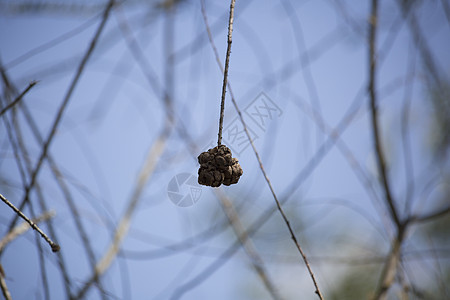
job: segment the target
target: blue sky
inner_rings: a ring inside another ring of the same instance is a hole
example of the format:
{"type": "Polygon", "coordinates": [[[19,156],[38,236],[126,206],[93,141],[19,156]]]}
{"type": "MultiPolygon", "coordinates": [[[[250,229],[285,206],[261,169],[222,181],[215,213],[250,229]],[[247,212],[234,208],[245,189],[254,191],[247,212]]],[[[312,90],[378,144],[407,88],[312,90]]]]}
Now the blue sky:
{"type": "MultiPolygon", "coordinates": [[[[291,185],[299,185],[284,207],[307,255],[381,254],[388,249],[392,228],[386,220],[387,208],[370,193],[339,148],[331,147],[313,172],[301,182],[291,182],[311,161],[328,137],[319,127],[322,118],[327,128],[334,128],[355,106],[360,109],[342,134],[345,145],[375,188],[375,195],[382,195],[377,179],[368,109],[367,84],[368,78],[367,19],[370,1],[237,1],[229,78],[237,102],[250,129],[258,137],[254,140],[276,194],[283,196],[291,185]],[[259,105],[261,92],[278,109],[262,128],[256,124],[250,112],[259,105]]],[[[111,240],[113,226],[117,225],[127,206],[146,156],[164,126],[165,114],[161,87],[167,86],[167,24],[164,13],[151,4],[136,3],[114,10],[65,112],[49,151],[66,178],[92,245],[97,262],[102,257],[111,240]],[[151,68],[135,61],[118,26],[125,17],[151,68]],[[150,70],[157,83],[155,88],[149,84],[140,67],[150,70]]],[[[203,187],[199,201],[194,206],[179,208],[171,202],[167,193],[168,182],[178,174],[187,173],[195,176],[198,168],[195,156],[216,142],[222,77],[206,34],[199,1],[186,1],[177,8],[174,17],[172,98],[176,128],[184,127],[197,147],[192,153],[177,129],[172,131],[134,212],[129,233],[122,245],[123,253],[102,278],[103,286],[111,298],[168,299],[176,289],[195,277],[235,241],[231,228],[206,241],[194,240],[194,247],[161,258],[136,260],[129,253],[160,249],[209,229],[227,219],[211,188],[203,187]]],[[[99,11],[76,13],[63,10],[24,13],[0,12],[0,59],[11,79],[20,91],[32,80],[40,81],[23,99],[43,136],[47,136],[57,110],[99,23],[99,11]],[[27,58],[23,54],[85,24],[94,19],[73,36],[27,58]]],[[[377,77],[381,131],[388,159],[394,194],[401,205],[407,191],[403,151],[401,147],[401,113],[407,98],[411,101],[409,130],[414,168],[412,176],[419,182],[428,166],[431,106],[427,96],[423,63],[395,1],[381,1],[377,50],[382,54],[377,77]]],[[[256,234],[254,242],[276,284],[288,299],[300,291],[305,299],[315,299],[313,285],[277,211],[256,234]]],[[[73,292],[82,286],[92,272],[68,207],[48,167],[45,163],[38,179],[49,207],[57,213],[54,220],[62,250],[71,274],[73,292]]],[[[256,296],[269,298],[242,249],[204,282],[187,293],[182,299],[247,299],[256,296]]],[[[237,208],[243,224],[247,226],[274,203],[252,149],[249,147],[235,154],[245,173],[237,185],[221,188],[237,208]]],[[[32,231],[10,244],[1,258],[14,299],[43,298],[35,237],[32,231]]],[[[428,46],[443,78],[449,77],[450,26],[439,1],[419,3],[416,14],[428,46]]],[[[0,126],[2,193],[16,205],[23,196],[23,188],[3,122],[0,126]]],[[[221,62],[225,56],[228,1],[206,1],[207,14],[221,62]]],[[[429,193],[426,183],[417,182],[412,211],[425,212],[437,207],[439,197],[449,182],[443,177],[432,182],[436,187],[429,193]],[[422,194],[430,195],[425,203],[422,194]]],[[[312,263],[319,282],[326,293],[338,285],[345,268],[325,263],[312,263]]],[[[52,299],[59,299],[65,295],[55,256],[43,244],[52,299]]],[[[17,118],[34,165],[40,153],[40,147],[20,112],[17,118]]],[[[224,129],[241,126],[227,92],[224,129]]],[[[2,232],[5,232],[13,213],[5,208],[0,212],[2,232]]],[[[88,298],[99,299],[99,293],[93,287],[88,298]]],[[[224,130],[224,140],[230,139],[230,131],[224,130]]],[[[433,166],[432,174],[439,174],[439,167],[433,166]]]]}

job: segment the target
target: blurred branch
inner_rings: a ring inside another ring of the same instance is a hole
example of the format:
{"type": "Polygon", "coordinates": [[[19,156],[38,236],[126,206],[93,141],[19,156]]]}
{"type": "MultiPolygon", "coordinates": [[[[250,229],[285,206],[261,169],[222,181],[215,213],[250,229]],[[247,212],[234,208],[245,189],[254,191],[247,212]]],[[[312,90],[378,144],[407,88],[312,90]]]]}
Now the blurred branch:
{"type": "Polygon", "coordinates": [[[117,255],[124,238],[127,234],[130,226],[132,216],[140,200],[144,188],[151,175],[152,175],[159,157],[161,156],[165,147],[168,136],[169,130],[165,129],[160,135],[148,152],[146,160],[140,171],[134,191],[130,200],[128,203],[126,211],[115,230],[113,240],[103,256],[96,265],[91,276],[83,287],[79,291],[74,298],[77,299],[83,299],[90,288],[97,279],[100,278],[109,267],[117,255]]]}
{"type": "MultiPolygon", "coordinates": [[[[406,192],[404,210],[407,215],[409,215],[411,210],[411,206],[413,202],[413,198],[415,190],[414,167],[412,156],[412,151],[410,139],[411,139],[410,128],[410,121],[411,107],[413,92],[414,81],[407,85],[405,78],[405,83],[404,96],[402,108],[401,123],[401,145],[402,143],[405,170],[406,188],[406,192]]],[[[411,46],[410,45],[408,53],[408,69],[407,73],[410,74],[415,75],[416,56],[416,49],[411,46]]]]}
{"type": "Polygon", "coordinates": [[[450,26],[450,5],[448,1],[446,0],[441,0],[443,8],[444,8],[444,12],[449,26],[450,26]]]}
{"type": "MultiPolygon", "coordinates": [[[[114,234],[112,242],[103,256],[95,266],[93,273],[86,283],[79,291],[74,299],[83,299],[93,283],[103,275],[117,256],[120,250],[123,241],[129,230],[133,214],[138,206],[144,189],[154,171],[158,161],[165,149],[169,137],[174,126],[173,111],[170,92],[173,88],[173,69],[173,60],[168,55],[166,78],[166,86],[170,91],[164,89],[163,96],[165,106],[165,124],[160,134],[147,153],[146,159],[140,170],[133,193],[128,203],[125,213],[116,228],[114,234]]],[[[143,53],[133,36],[129,28],[123,15],[122,16],[122,22],[119,24],[122,32],[126,37],[127,44],[137,62],[144,62],[143,64],[139,64],[150,86],[157,91],[156,86],[157,81],[155,76],[151,72],[152,70],[143,53]]],[[[172,7],[167,7],[168,12],[166,28],[167,30],[165,47],[172,48],[173,44],[173,20],[172,7]]],[[[169,49],[165,49],[166,53],[170,53],[169,49]]]]}
{"type": "MultiPolygon", "coordinates": [[[[88,60],[91,55],[104,28],[108,19],[110,11],[114,5],[114,0],[110,0],[105,10],[100,24],[82,60],[79,65],[75,75],[59,108],[55,119],[52,124],[50,132],[42,148],[42,150],[35,168],[32,173],[30,182],[25,189],[25,194],[21,203],[18,210],[22,210],[29,200],[29,195],[34,186],[43,162],[47,156],[48,150],[62,118],[63,114],[79,80],[80,79],[88,60]]],[[[17,221],[17,217],[11,222],[10,228],[14,227],[14,226],[17,221]]]]}
{"type": "Polygon", "coordinates": [[[426,68],[429,73],[434,81],[434,85],[440,89],[443,87],[442,85],[438,68],[434,60],[431,52],[422,33],[418,22],[413,10],[414,8],[414,3],[410,5],[412,1],[407,1],[397,0],[398,5],[399,5],[404,17],[408,22],[413,39],[416,46],[419,50],[426,68]]]}
{"type": "MultiPolygon", "coordinates": [[[[52,251],[56,252],[60,250],[60,246],[52,241],[40,228],[21,211],[17,208],[8,200],[2,195],[0,193],[0,199],[11,208],[14,212],[28,223],[30,227],[37,231],[51,247],[52,251]]],[[[13,238],[23,232],[15,230],[15,235],[10,236],[9,239],[13,238]]],[[[3,243],[7,243],[8,242],[1,242],[0,245],[0,250],[4,247],[3,243]]],[[[10,230],[11,233],[14,230],[10,230]]]]}
{"type": "Polygon", "coordinates": [[[179,299],[188,291],[192,289],[197,286],[204,281],[209,277],[224,264],[228,261],[230,257],[236,253],[239,248],[240,242],[238,239],[233,244],[224,251],[210,264],[201,272],[196,276],[190,280],[183,284],[177,287],[174,291],[170,299],[172,300],[179,299]]]}
{"type": "Polygon", "coordinates": [[[32,49],[10,61],[5,64],[5,68],[10,69],[24,62],[30,58],[51,48],[56,46],[65,41],[75,36],[84,31],[95,23],[103,14],[99,14],[89,19],[83,23],[79,26],[71,30],[60,35],[55,38],[36,47],[32,49]]]}
{"type": "MultiPolygon", "coordinates": [[[[68,15],[80,15],[91,14],[96,13],[101,10],[105,7],[104,1],[84,1],[87,3],[76,3],[79,1],[35,1],[31,0],[29,1],[9,1],[9,3],[0,3],[0,11],[3,14],[18,14],[41,13],[51,13],[58,14],[59,17],[62,13],[66,13],[68,15]],[[90,2],[90,4],[85,4],[90,2]]],[[[140,0],[125,0],[121,2],[127,2],[131,3],[136,2],[140,2],[140,0]]]]}
{"type": "Polygon", "coordinates": [[[11,294],[10,293],[6,284],[5,277],[4,269],[3,268],[1,264],[0,265],[0,287],[2,291],[2,293],[5,298],[5,300],[12,300],[11,294]]]}
{"type": "Polygon", "coordinates": [[[430,221],[446,215],[449,213],[450,213],[450,206],[443,208],[427,214],[420,216],[411,216],[408,220],[409,223],[416,223],[430,221]]]}
{"type": "MultiPolygon", "coordinates": [[[[172,123],[174,119],[174,115],[173,108],[171,104],[169,92],[159,84],[157,75],[156,73],[147,59],[143,50],[140,46],[137,40],[134,36],[132,31],[126,19],[125,15],[121,9],[117,9],[115,15],[119,21],[119,27],[124,38],[127,46],[133,58],[143,74],[149,85],[152,89],[155,95],[163,94],[163,102],[168,122],[172,123]]],[[[168,64],[173,65],[174,61],[172,56],[170,55],[167,62],[168,64]]]]}
{"type": "Polygon", "coordinates": [[[336,9],[342,16],[344,20],[348,25],[356,34],[360,36],[364,36],[365,34],[363,26],[361,26],[360,22],[353,17],[351,13],[349,13],[346,4],[344,4],[342,0],[334,0],[333,3],[336,7],[336,9]]]}
{"type": "Polygon", "coordinates": [[[260,256],[256,250],[252,242],[244,228],[240,220],[239,216],[232,203],[225,194],[222,189],[214,189],[215,192],[227,217],[232,228],[249,258],[250,258],[252,266],[258,274],[266,288],[271,295],[273,299],[282,299],[274,284],[270,278],[264,265],[264,263],[260,256]]]}
{"type": "Polygon", "coordinates": [[[0,117],[7,111],[16,105],[25,95],[31,88],[37,84],[37,81],[33,81],[31,82],[30,82],[26,89],[11,102],[3,108],[0,112],[0,117]]]}

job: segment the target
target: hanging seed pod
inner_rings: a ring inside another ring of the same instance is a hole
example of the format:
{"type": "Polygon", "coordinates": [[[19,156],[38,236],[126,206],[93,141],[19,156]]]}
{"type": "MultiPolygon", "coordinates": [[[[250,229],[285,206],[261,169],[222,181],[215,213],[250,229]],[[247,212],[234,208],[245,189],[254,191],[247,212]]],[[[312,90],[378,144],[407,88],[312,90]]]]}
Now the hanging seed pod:
{"type": "Polygon", "coordinates": [[[198,161],[200,165],[198,173],[198,183],[204,185],[214,187],[218,187],[222,184],[229,186],[238,182],[240,177],[244,173],[237,159],[232,157],[231,149],[224,145],[220,145],[200,154],[198,157],[198,161]]]}

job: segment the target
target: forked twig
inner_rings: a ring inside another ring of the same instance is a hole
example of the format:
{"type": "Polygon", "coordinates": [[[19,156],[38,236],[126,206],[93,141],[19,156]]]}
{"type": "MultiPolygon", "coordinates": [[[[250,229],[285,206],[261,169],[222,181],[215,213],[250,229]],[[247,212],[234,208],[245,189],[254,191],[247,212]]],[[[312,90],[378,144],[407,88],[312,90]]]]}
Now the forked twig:
{"type": "Polygon", "coordinates": [[[17,208],[6,198],[1,194],[0,195],[0,199],[6,204],[19,216],[23,219],[35,230],[42,236],[46,242],[50,245],[53,252],[56,252],[60,250],[60,246],[56,243],[53,242],[36,224],[31,220],[21,211],[17,208]]]}

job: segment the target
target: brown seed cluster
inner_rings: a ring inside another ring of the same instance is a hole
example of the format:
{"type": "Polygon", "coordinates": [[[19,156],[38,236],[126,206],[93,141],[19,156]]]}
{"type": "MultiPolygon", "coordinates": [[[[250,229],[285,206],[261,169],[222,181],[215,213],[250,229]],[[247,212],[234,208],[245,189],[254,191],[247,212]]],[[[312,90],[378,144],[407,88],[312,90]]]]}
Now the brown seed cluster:
{"type": "Polygon", "coordinates": [[[222,184],[228,186],[232,184],[236,184],[243,173],[243,171],[237,159],[232,157],[231,149],[224,145],[220,145],[200,154],[198,157],[198,161],[200,165],[198,173],[198,183],[204,185],[214,187],[218,187],[222,184]]]}

